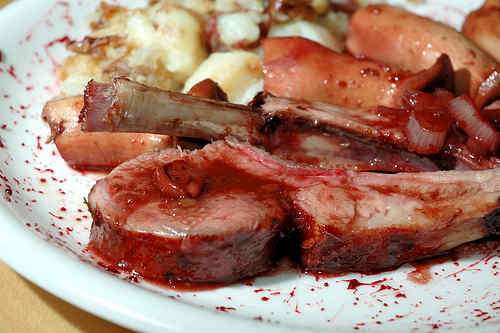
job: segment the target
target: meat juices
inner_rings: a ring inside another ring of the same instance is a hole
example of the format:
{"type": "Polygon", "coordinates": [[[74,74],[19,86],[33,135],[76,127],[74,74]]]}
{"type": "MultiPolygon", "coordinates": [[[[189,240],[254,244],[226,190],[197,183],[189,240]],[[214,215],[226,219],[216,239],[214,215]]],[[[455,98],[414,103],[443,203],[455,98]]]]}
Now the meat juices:
{"type": "Polygon", "coordinates": [[[500,203],[500,169],[478,172],[452,171],[441,172],[387,175],[363,173],[351,177],[340,187],[321,184],[298,190],[294,196],[295,218],[302,237],[301,248],[301,263],[306,269],[330,272],[346,271],[371,272],[392,267],[421,258],[435,255],[467,242],[482,238],[490,233],[498,234],[500,203]],[[331,205],[320,205],[319,202],[329,202],[331,205]]]}
{"type": "Polygon", "coordinates": [[[231,282],[266,271],[274,264],[278,250],[277,243],[285,226],[286,214],[280,201],[279,188],[275,182],[250,174],[245,174],[245,170],[233,168],[215,155],[209,155],[210,148],[187,155],[175,150],[167,150],[160,153],[147,154],[123,164],[116,168],[105,178],[97,182],[89,195],[89,207],[94,217],[91,233],[91,246],[116,266],[123,264],[125,269],[137,271],[145,277],[158,280],[179,280],[191,282],[231,282]]]}
{"type": "Polygon", "coordinates": [[[459,94],[468,93],[474,100],[478,107],[482,107],[486,103],[500,95],[500,70],[496,61],[480,49],[476,45],[454,29],[445,25],[400,9],[386,5],[371,5],[360,9],[351,17],[347,42],[347,47],[352,54],[383,62],[387,64],[414,72],[428,68],[444,53],[450,57],[455,73],[455,88],[459,94]]]}
{"type": "Polygon", "coordinates": [[[229,282],[260,273],[271,267],[277,256],[282,233],[294,228],[299,231],[301,260],[303,268],[328,272],[355,271],[369,271],[396,266],[408,261],[436,254],[456,246],[499,231],[500,169],[472,172],[441,172],[387,175],[301,167],[278,159],[252,146],[220,141],[188,154],[173,150],[144,155],[121,165],[94,186],[87,201],[94,218],[91,233],[91,246],[111,263],[128,270],[134,270],[151,279],[167,279],[194,282],[229,282]],[[288,225],[286,216],[293,216],[292,224],[288,225]]]}
{"type": "Polygon", "coordinates": [[[210,79],[206,79],[201,81],[196,84],[189,90],[188,94],[190,95],[214,100],[228,102],[228,96],[221,88],[217,83],[210,79]]]}

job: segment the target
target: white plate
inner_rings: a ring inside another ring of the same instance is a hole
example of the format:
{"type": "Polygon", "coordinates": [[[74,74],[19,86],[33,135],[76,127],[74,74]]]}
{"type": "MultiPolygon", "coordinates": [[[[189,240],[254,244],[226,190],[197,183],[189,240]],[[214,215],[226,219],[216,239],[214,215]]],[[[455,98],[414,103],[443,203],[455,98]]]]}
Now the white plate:
{"type": "MultiPolygon", "coordinates": [[[[465,332],[471,329],[488,333],[498,330],[500,303],[499,254],[498,241],[468,247],[457,261],[450,259],[431,268],[432,281],[421,286],[408,280],[407,273],[414,269],[410,264],[393,271],[371,276],[351,274],[335,278],[316,278],[291,271],[256,279],[253,285],[236,284],[222,289],[202,292],[178,292],[142,283],[127,283],[127,277],[117,277],[99,267],[85,250],[91,222],[83,200],[97,176],[83,175],[67,167],[52,145],[43,144],[49,129],[39,120],[42,104],[57,92],[57,83],[54,76],[54,64],[66,54],[62,45],[49,42],[68,35],[72,38],[82,38],[87,26],[86,19],[96,6],[98,1],[49,1],[25,0],[16,2],[0,11],[0,49],[4,55],[0,67],[0,137],[4,147],[0,151],[0,257],[21,274],[54,294],[90,312],[125,326],[141,331],[186,332],[196,331],[251,332],[261,329],[266,332],[333,331],[427,331],[439,328],[465,332]],[[348,288],[350,278],[367,283],[375,281],[375,285],[361,285],[356,290],[348,288]]],[[[413,10],[460,25],[465,11],[478,6],[477,1],[454,3],[453,8],[444,1],[435,1],[427,5],[413,5],[413,10]]],[[[138,1],[128,1],[136,6],[143,3],[138,1]]]]}

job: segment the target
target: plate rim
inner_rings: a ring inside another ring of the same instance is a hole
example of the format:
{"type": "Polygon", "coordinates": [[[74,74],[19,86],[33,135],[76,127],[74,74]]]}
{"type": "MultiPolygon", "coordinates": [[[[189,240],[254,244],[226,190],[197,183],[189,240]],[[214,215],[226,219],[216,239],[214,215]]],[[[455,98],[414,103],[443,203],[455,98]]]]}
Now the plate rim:
{"type": "MultiPolygon", "coordinates": [[[[120,279],[110,274],[83,263],[75,256],[62,251],[25,227],[23,219],[16,215],[16,211],[2,198],[0,202],[0,259],[22,276],[48,292],[81,309],[111,322],[136,331],[159,332],[184,332],[202,328],[207,331],[215,330],[220,332],[238,330],[242,333],[251,332],[261,329],[267,332],[306,332],[319,331],[314,329],[292,327],[284,323],[277,324],[257,321],[235,314],[220,313],[208,308],[202,308],[180,301],[175,301],[120,279]],[[142,306],[145,302],[149,302],[149,310],[147,313],[142,306]],[[134,299],[139,299],[142,301],[134,304],[134,299]]],[[[29,15],[31,6],[40,5],[39,0],[17,0],[0,10],[0,27],[5,26],[16,17],[24,13],[29,15]]],[[[340,327],[332,326],[328,331],[353,331],[348,326],[340,327]]],[[[57,1],[53,0],[44,4],[46,5],[57,1]]]]}
{"type": "MultiPolygon", "coordinates": [[[[268,332],[290,332],[290,326],[279,326],[252,320],[244,317],[221,313],[187,304],[180,301],[175,301],[127,282],[87,264],[83,263],[72,255],[64,252],[27,229],[2,198],[0,209],[0,259],[16,272],[36,285],[63,300],[94,315],[124,327],[138,331],[157,332],[186,332],[193,328],[194,320],[202,322],[204,329],[208,331],[212,329],[221,331],[223,324],[230,326],[232,331],[253,332],[257,329],[264,329],[268,332]],[[141,305],[145,300],[151,304],[147,316],[141,305]],[[141,298],[138,305],[131,300],[141,298]],[[82,293],[81,286],[87,287],[82,293]]],[[[305,329],[293,328],[294,332],[310,332],[305,329]]]]}
{"type": "MultiPolygon", "coordinates": [[[[186,332],[200,325],[206,330],[222,331],[224,326],[230,327],[231,331],[237,330],[242,333],[253,332],[257,329],[264,329],[268,332],[289,332],[291,327],[256,321],[242,316],[220,313],[214,310],[201,308],[181,301],[175,301],[127,282],[82,262],[74,256],[64,252],[26,228],[22,218],[16,216],[14,207],[10,207],[3,197],[0,202],[0,259],[16,272],[42,289],[75,306],[96,316],[132,330],[152,332],[186,332]],[[139,305],[149,301],[148,313],[139,305]],[[136,305],[132,300],[138,298],[143,301],[136,305]],[[86,286],[85,290],[79,290],[77,286],[86,286]]],[[[0,26],[6,26],[17,17],[24,14],[29,16],[33,14],[29,9],[40,4],[39,0],[17,0],[0,9],[0,26]]],[[[44,6],[56,2],[44,2],[44,6]]],[[[293,328],[294,332],[301,330],[293,328]]]]}

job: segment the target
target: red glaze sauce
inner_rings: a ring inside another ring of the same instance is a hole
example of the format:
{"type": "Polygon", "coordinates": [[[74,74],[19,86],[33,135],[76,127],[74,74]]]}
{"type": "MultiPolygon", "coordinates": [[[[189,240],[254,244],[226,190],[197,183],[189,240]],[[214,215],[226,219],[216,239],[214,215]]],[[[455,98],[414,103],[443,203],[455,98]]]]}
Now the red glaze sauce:
{"type": "Polygon", "coordinates": [[[417,120],[422,127],[430,131],[439,132],[447,131],[451,123],[451,117],[448,109],[447,104],[454,95],[449,96],[442,93],[441,92],[439,97],[431,94],[420,92],[415,92],[408,95],[404,100],[404,106],[413,111],[417,120]]]}
{"type": "Polygon", "coordinates": [[[421,267],[417,267],[414,271],[410,272],[407,276],[409,280],[415,283],[420,284],[426,284],[431,281],[432,277],[430,270],[430,267],[422,266],[421,267]]]}
{"type": "Polygon", "coordinates": [[[347,290],[353,290],[357,291],[357,288],[361,286],[373,286],[378,285],[384,282],[388,281],[387,277],[383,279],[378,280],[371,282],[361,282],[357,279],[342,280],[345,282],[348,282],[347,290]]]}
{"type": "Polygon", "coordinates": [[[436,257],[422,260],[412,263],[415,269],[407,274],[407,278],[412,282],[419,284],[425,284],[429,283],[432,279],[433,275],[431,271],[432,267],[445,263],[450,261],[457,260],[456,255],[452,252],[438,257],[436,257]]]}
{"type": "Polygon", "coordinates": [[[218,289],[226,286],[229,284],[221,283],[195,283],[162,279],[152,279],[146,278],[135,272],[133,273],[126,269],[115,264],[112,264],[110,260],[105,259],[101,253],[95,250],[91,244],[84,249],[87,251],[98,257],[97,265],[106,271],[116,275],[123,273],[129,276],[125,278],[132,282],[138,282],[142,280],[155,285],[168,289],[187,292],[202,291],[218,289]]]}
{"type": "Polygon", "coordinates": [[[234,311],[237,309],[233,307],[219,306],[218,306],[217,305],[216,310],[222,312],[227,312],[234,311]]]}
{"type": "Polygon", "coordinates": [[[62,37],[51,41],[44,45],[44,49],[51,62],[54,67],[57,67],[59,64],[55,57],[50,53],[50,48],[58,44],[68,45],[71,41],[71,40],[68,36],[64,36],[62,37]]]}
{"type": "MultiPolygon", "coordinates": [[[[208,197],[216,196],[220,193],[238,195],[242,193],[252,194],[253,199],[266,204],[266,214],[259,222],[259,228],[248,232],[255,233],[256,243],[247,249],[243,247],[224,247],[224,244],[235,244],[241,237],[230,228],[226,235],[223,227],[221,236],[207,236],[202,233],[186,236],[193,248],[185,250],[181,249],[179,239],[171,236],[160,237],[149,233],[143,233],[138,238],[134,232],[125,232],[119,235],[115,233],[114,229],[107,231],[107,222],[93,223],[91,241],[94,252],[104,253],[111,265],[126,262],[128,269],[137,271],[149,280],[176,289],[192,289],[195,284],[177,282],[178,277],[193,281],[201,281],[214,278],[233,281],[246,276],[227,268],[240,263],[249,270],[256,269],[256,273],[272,268],[272,262],[269,258],[274,257],[278,248],[269,246],[268,242],[276,242],[285,221],[285,216],[279,200],[280,187],[274,181],[243,174],[228,166],[225,162],[215,161],[207,165],[190,164],[189,160],[178,159],[160,167],[153,164],[149,167],[137,170],[132,165],[130,171],[121,170],[125,173],[108,176],[107,188],[111,195],[125,191],[127,196],[118,196],[115,202],[125,208],[126,212],[119,220],[126,221],[127,215],[142,207],[144,203],[156,202],[164,213],[179,217],[190,212],[190,206],[199,201],[205,203],[208,197]],[[197,257],[193,259],[194,266],[189,266],[191,261],[183,256],[185,251],[200,253],[207,251],[211,254],[205,258],[197,257]],[[246,260],[252,254],[245,251],[255,251],[254,245],[265,252],[256,259],[246,260]],[[215,242],[222,247],[219,254],[211,248],[215,242]],[[136,179],[145,179],[140,189],[135,187],[136,179]],[[220,260],[221,263],[207,270],[212,260],[220,260]],[[130,177],[129,181],[122,182],[123,177],[130,177]],[[131,248],[137,249],[134,254],[128,250],[131,248]]],[[[222,286],[208,284],[208,289],[222,286]]]]}
{"type": "Polygon", "coordinates": [[[204,291],[217,289],[230,285],[226,283],[202,283],[196,282],[196,283],[177,281],[162,279],[164,280],[157,280],[144,278],[144,280],[150,283],[163,287],[174,290],[187,292],[204,291]]]}
{"type": "MultiPolygon", "coordinates": [[[[153,198],[166,198],[165,210],[172,210],[179,204],[175,201],[187,195],[192,203],[204,196],[209,196],[219,193],[255,193],[258,200],[263,202],[279,195],[281,188],[271,180],[258,178],[249,174],[244,174],[222,161],[214,161],[207,165],[200,164],[198,160],[180,159],[169,163],[162,168],[170,182],[184,192],[179,194],[163,191],[170,184],[164,184],[160,181],[152,182],[151,186],[145,185],[133,200],[133,205],[141,206],[143,202],[148,202],[153,198]],[[192,182],[202,184],[201,192],[191,197],[187,188],[192,182]]],[[[154,277],[156,283],[167,284],[170,288],[191,289],[193,284],[189,283],[185,284],[176,282],[174,278],[183,278],[204,281],[205,277],[203,272],[196,272],[197,275],[190,275],[195,269],[189,265],[189,272],[175,263],[171,264],[168,260],[175,260],[175,250],[165,255],[165,262],[157,262],[158,254],[157,248],[161,248],[165,242],[171,242],[167,237],[159,239],[152,237],[147,239],[147,245],[141,244],[145,239],[137,240],[132,236],[123,236],[127,238],[117,247],[97,239],[104,248],[103,253],[111,253],[114,262],[127,261],[132,270],[142,266],[151,265],[139,272],[148,277],[154,277]],[[120,249],[125,243],[131,248],[136,249],[135,244],[142,248],[139,254],[132,257],[124,256],[120,249]],[[164,273],[168,271],[168,276],[163,278],[164,273]]],[[[415,271],[409,274],[409,279],[417,283],[427,283],[431,278],[427,262],[418,262],[415,271]]],[[[133,185],[138,178],[145,177],[152,177],[153,169],[142,168],[128,177],[133,177],[134,181],[122,183],[116,190],[125,192],[138,191],[133,185]]],[[[356,290],[359,286],[383,284],[387,279],[378,280],[371,282],[363,282],[356,279],[347,280],[347,289],[356,290]]],[[[126,197],[121,198],[119,204],[127,204],[130,209],[135,209],[128,203],[131,194],[126,197]]],[[[224,280],[236,280],[242,276],[236,276],[224,280]]],[[[401,239],[405,240],[406,234],[402,234],[401,239]]],[[[156,171],[158,167],[154,164],[152,168],[156,171]]],[[[210,284],[210,288],[221,286],[210,284]]],[[[202,248],[204,240],[199,240],[202,248]]],[[[422,254],[417,251],[415,257],[422,254]]],[[[384,256],[380,260],[388,260],[384,256]]],[[[440,260],[446,261],[448,257],[440,260]]],[[[211,276],[219,276],[215,274],[211,276]]]]}
{"type": "MultiPolygon", "coordinates": [[[[315,280],[318,281],[321,279],[327,279],[341,277],[346,275],[350,273],[351,272],[345,272],[331,273],[320,271],[315,271],[303,270],[303,273],[310,276],[314,277],[315,280]]],[[[328,284],[327,282],[324,283],[328,284]]]]}

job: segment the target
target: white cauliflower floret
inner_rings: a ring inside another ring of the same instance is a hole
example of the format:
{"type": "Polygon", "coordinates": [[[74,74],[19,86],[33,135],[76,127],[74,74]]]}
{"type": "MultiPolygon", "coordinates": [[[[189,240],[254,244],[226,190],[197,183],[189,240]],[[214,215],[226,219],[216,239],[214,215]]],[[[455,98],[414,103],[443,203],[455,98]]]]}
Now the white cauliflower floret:
{"type": "Polygon", "coordinates": [[[140,15],[138,19],[130,18],[127,26],[128,38],[132,44],[136,46],[136,50],[145,49],[150,50],[152,56],[144,58],[131,59],[131,62],[138,61],[143,61],[142,64],[147,65],[154,63],[163,65],[167,71],[171,72],[173,76],[177,81],[182,82],[193,73],[196,68],[207,56],[202,39],[203,29],[199,20],[186,10],[178,7],[157,5],[150,8],[145,12],[146,16],[140,15]]]}
{"type": "Polygon", "coordinates": [[[297,20],[291,22],[273,25],[269,32],[269,36],[297,36],[306,38],[317,42],[327,47],[339,52],[342,51],[342,43],[326,28],[318,24],[302,20],[297,20]]]}
{"type": "Polygon", "coordinates": [[[142,9],[130,9],[107,5],[101,5],[100,16],[93,25],[94,30],[91,36],[96,37],[105,37],[114,36],[120,38],[120,46],[112,45],[105,46],[99,55],[93,54],[79,56],[81,63],[77,70],[73,70],[74,62],[66,62],[62,67],[62,71],[75,72],[63,77],[61,74],[63,93],[72,94],[83,84],[77,82],[86,82],[93,78],[99,80],[108,80],[117,75],[127,75],[132,79],[148,85],[155,86],[163,89],[178,90],[183,86],[184,82],[207,56],[203,39],[203,25],[196,13],[182,7],[167,4],[167,0],[142,9]]]}
{"type": "Polygon", "coordinates": [[[66,59],[64,66],[59,69],[58,75],[61,80],[61,92],[68,96],[74,96],[82,94],[88,81],[92,78],[98,81],[102,79],[102,72],[98,62],[89,55],[75,55],[66,59]]]}
{"type": "Polygon", "coordinates": [[[217,19],[217,30],[220,36],[220,40],[224,45],[231,46],[242,42],[246,44],[250,44],[259,40],[260,36],[260,29],[259,25],[262,20],[261,15],[255,12],[238,12],[236,13],[232,13],[220,15],[217,19]]]}
{"type": "Polygon", "coordinates": [[[247,104],[258,92],[262,91],[263,81],[263,77],[262,66],[259,58],[256,54],[246,51],[233,51],[221,53],[213,53],[206,59],[186,82],[183,91],[188,92],[193,85],[205,79],[209,78],[218,83],[227,95],[230,102],[242,104],[247,104]]]}

